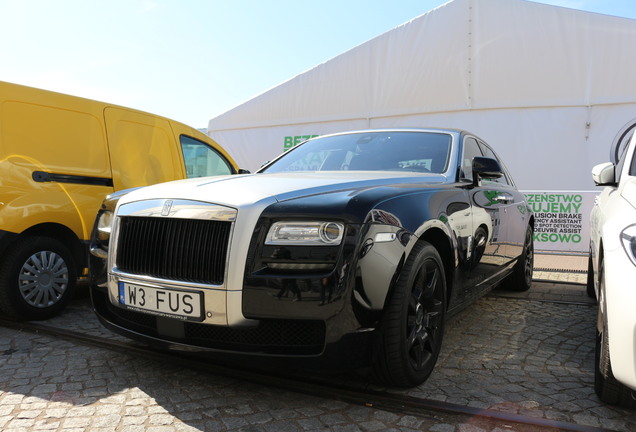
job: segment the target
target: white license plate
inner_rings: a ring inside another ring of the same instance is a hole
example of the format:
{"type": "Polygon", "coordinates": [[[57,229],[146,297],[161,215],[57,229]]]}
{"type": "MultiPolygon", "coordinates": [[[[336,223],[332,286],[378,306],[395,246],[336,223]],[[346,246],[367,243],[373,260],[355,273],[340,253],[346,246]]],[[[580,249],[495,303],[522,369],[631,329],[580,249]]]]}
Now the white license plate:
{"type": "Polygon", "coordinates": [[[119,282],[119,303],[134,308],[160,315],[166,315],[199,320],[202,318],[202,293],[195,291],[184,291],[153,287],[142,285],[133,284],[125,282],[119,282]]]}

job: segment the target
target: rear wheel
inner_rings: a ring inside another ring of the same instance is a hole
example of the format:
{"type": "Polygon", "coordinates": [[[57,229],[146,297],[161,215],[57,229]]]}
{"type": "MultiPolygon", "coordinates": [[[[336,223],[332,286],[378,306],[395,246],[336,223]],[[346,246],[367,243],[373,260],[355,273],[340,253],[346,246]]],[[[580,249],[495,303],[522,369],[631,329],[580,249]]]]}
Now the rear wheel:
{"type": "MultiPolygon", "coordinates": [[[[607,330],[607,319],[601,312],[601,303],[603,299],[599,298],[599,316],[598,321],[602,323],[602,328],[600,332],[597,328],[596,342],[595,365],[595,391],[602,402],[610,404],[630,408],[636,407],[636,401],[632,395],[633,391],[624,385],[615,378],[612,371],[609,347],[609,334],[607,330]]],[[[605,290],[603,274],[603,263],[601,260],[599,271],[599,278],[601,285],[599,293],[601,297],[604,295],[605,290]]]]}
{"type": "Polygon", "coordinates": [[[0,265],[0,309],[6,315],[13,318],[24,320],[40,320],[49,318],[57,314],[66,306],[73,296],[76,285],[76,273],[75,264],[68,249],[61,243],[55,239],[44,237],[28,237],[16,243],[9,253],[5,254],[0,265]]]}
{"type": "Polygon", "coordinates": [[[374,361],[374,371],[379,380],[390,386],[409,387],[415,386],[425,381],[431,373],[436,363],[442,344],[446,306],[446,282],[441,259],[436,249],[426,241],[416,245],[405,265],[394,292],[386,308],[381,325],[379,343],[376,349],[374,361]]]}
{"type": "Polygon", "coordinates": [[[526,231],[523,249],[521,256],[519,257],[511,275],[507,277],[504,283],[504,288],[513,291],[521,292],[526,291],[531,287],[533,274],[534,260],[533,233],[532,227],[528,224],[526,231]]]}

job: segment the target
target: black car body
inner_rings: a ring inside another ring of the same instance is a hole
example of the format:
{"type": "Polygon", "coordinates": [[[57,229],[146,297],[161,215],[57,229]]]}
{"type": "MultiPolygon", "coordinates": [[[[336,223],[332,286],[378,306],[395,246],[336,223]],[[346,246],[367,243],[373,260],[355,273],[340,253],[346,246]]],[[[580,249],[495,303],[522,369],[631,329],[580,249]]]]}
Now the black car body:
{"type": "Polygon", "coordinates": [[[159,345],[236,353],[291,357],[363,356],[372,364],[378,377],[389,385],[410,386],[423,382],[433,370],[441,345],[445,317],[467,305],[504,280],[514,290],[528,290],[532,280],[533,251],[532,234],[534,220],[524,198],[491,148],[476,136],[461,130],[414,129],[358,131],[313,138],[278,158],[254,174],[180,181],[142,188],[116,199],[106,200],[98,216],[93,241],[93,303],[100,320],[114,331],[159,345]]]}

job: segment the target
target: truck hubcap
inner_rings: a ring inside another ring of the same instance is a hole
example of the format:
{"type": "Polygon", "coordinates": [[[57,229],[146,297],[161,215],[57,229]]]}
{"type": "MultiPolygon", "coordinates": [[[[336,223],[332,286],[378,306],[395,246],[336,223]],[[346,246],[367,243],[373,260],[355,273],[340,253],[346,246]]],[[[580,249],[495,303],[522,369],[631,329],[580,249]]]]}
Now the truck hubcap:
{"type": "Polygon", "coordinates": [[[66,263],[62,257],[56,253],[51,251],[40,251],[30,256],[23,265],[20,271],[19,278],[19,287],[21,296],[30,306],[40,308],[48,307],[58,302],[62,297],[68,286],[69,278],[69,272],[66,263]]]}

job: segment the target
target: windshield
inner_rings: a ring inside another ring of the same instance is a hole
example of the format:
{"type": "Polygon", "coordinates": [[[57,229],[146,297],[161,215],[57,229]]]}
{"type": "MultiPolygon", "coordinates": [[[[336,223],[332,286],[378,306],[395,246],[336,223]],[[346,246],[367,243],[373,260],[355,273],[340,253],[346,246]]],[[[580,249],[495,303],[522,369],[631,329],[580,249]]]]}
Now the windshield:
{"type": "Polygon", "coordinates": [[[446,171],[451,147],[451,135],[446,133],[403,131],[373,131],[375,132],[354,133],[316,138],[298,146],[265,168],[260,172],[276,173],[280,172],[303,171],[405,171],[440,174],[446,171]]]}

